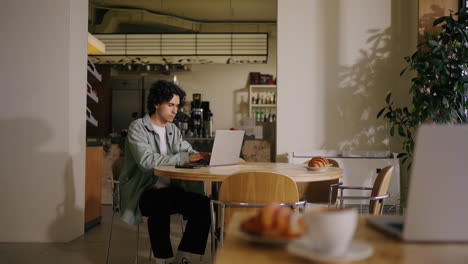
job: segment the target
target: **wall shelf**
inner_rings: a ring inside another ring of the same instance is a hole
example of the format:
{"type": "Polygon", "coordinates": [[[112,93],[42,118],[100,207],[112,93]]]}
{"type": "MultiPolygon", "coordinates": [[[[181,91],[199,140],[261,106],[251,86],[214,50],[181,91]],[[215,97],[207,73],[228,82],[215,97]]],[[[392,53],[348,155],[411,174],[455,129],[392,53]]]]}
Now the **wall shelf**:
{"type": "Polygon", "coordinates": [[[262,108],[269,111],[272,114],[276,115],[277,85],[261,84],[252,84],[248,86],[249,90],[248,97],[249,113],[249,117],[256,117],[254,109],[262,108]],[[268,95],[269,99],[272,103],[264,104],[266,103],[251,103],[257,98],[263,95],[268,95]]]}

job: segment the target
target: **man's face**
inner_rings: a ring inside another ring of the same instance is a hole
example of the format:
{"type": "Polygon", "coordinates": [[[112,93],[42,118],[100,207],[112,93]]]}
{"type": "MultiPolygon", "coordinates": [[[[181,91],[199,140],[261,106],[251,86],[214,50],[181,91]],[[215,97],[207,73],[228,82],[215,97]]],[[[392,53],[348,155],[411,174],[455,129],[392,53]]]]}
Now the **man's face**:
{"type": "Polygon", "coordinates": [[[158,105],[156,105],[157,110],[156,111],[157,116],[165,123],[169,122],[173,122],[174,119],[177,113],[179,104],[180,104],[180,100],[179,96],[174,94],[172,99],[168,102],[164,102],[158,105]]]}

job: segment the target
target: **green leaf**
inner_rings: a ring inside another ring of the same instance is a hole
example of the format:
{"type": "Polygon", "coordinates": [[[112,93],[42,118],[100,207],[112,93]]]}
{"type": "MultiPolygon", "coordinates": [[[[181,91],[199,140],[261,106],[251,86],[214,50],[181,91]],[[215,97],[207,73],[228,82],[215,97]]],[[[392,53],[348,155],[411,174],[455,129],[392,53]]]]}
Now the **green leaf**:
{"type": "Polygon", "coordinates": [[[400,72],[400,76],[402,76],[404,74],[408,67],[406,67],[400,72]]]}
{"type": "Polygon", "coordinates": [[[405,164],[408,158],[409,157],[405,157],[404,159],[403,157],[402,164],[405,164]]]}
{"type": "Polygon", "coordinates": [[[380,110],[377,115],[377,119],[380,118],[381,114],[382,115],[386,108],[384,108],[380,110]]]}
{"type": "Polygon", "coordinates": [[[439,25],[439,24],[444,22],[445,20],[446,22],[447,17],[445,16],[438,18],[435,20],[434,19],[433,26],[435,26],[439,25]]]}
{"type": "Polygon", "coordinates": [[[429,40],[428,43],[431,47],[432,46],[436,47],[440,44],[436,41],[434,40],[429,40]]]}
{"type": "Polygon", "coordinates": [[[394,131],[395,127],[393,125],[390,130],[390,135],[393,136],[394,136],[394,131]]]}
{"type": "Polygon", "coordinates": [[[391,97],[391,93],[391,92],[387,94],[389,95],[387,95],[385,100],[388,105],[390,102],[391,97]]]}
{"type": "Polygon", "coordinates": [[[397,156],[397,158],[399,158],[409,155],[406,153],[399,153],[397,156]]]}
{"type": "Polygon", "coordinates": [[[424,32],[424,38],[427,39],[431,36],[430,35],[428,32],[424,32]]]}
{"type": "Polygon", "coordinates": [[[404,137],[407,135],[405,134],[402,126],[400,124],[398,127],[398,132],[399,136],[404,137]]]}

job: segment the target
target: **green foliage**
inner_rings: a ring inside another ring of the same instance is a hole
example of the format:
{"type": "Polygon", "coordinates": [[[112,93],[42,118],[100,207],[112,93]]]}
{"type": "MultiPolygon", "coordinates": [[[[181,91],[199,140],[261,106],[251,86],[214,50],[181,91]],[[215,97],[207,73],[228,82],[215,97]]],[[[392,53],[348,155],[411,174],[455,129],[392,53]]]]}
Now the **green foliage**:
{"type": "Polygon", "coordinates": [[[435,19],[433,26],[440,26],[441,31],[433,34],[424,33],[425,41],[418,44],[416,52],[410,56],[404,58],[408,65],[401,71],[400,76],[407,71],[415,71],[418,75],[413,78],[409,93],[412,99],[412,104],[411,108],[395,106],[390,92],[385,99],[385,107],[379,111],[377,118],[384,117],[390,124],[390,136],[397,135],[403,139],[403,152],[399,154],[403,163],[409,162],[409,168],[414,149],[414,135],[417,128],[422,122],[453,123],[462,123],[467,122],[468,96],[468,16],[467,9],[462,9],[457,13],[435,19]]]}

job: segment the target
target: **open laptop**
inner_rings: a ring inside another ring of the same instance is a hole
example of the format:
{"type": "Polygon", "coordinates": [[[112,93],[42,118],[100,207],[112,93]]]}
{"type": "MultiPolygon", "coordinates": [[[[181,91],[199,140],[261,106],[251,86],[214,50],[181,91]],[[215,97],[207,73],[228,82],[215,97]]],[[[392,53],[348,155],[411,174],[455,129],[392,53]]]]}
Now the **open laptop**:
{"type": "Polygon", "coordinates": [[[239,164],[239,158],[243,140],[245,131],[243,130],[216,130],[214,142],[209,163],[208,161],[193,162],[186,164],[192,166],[217,166],[239,164]]]}
{"type": "Polygon", "coordinates": [[[377,228],[395,236],[405,241],[432,242],[468,242],[468,211],[466,207],[466,194],[468,190],[468,124],[461,125],[421,125],[417,132],[414,156],[409,182],[409,189],[407,205],[407,209],[404,217],[386,216],[372,216],[367,218],[368,223],[377,228]]]}

